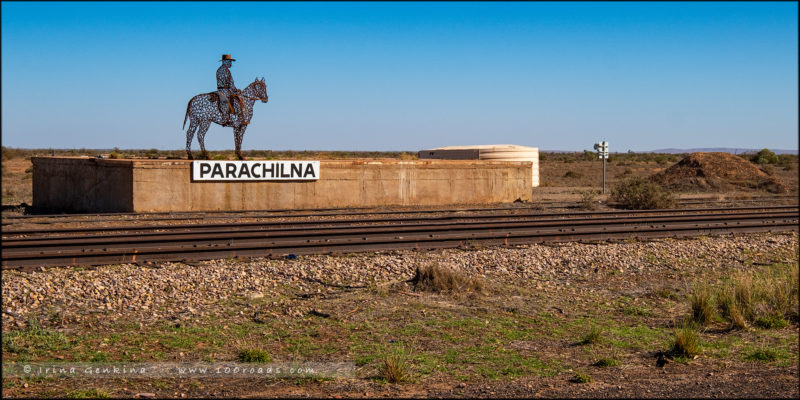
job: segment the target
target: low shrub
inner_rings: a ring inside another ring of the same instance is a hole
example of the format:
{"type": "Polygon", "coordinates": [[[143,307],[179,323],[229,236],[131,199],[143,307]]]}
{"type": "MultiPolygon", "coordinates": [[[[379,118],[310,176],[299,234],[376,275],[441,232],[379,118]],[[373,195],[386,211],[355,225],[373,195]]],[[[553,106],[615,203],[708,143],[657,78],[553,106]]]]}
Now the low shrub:
{"type": "Polygon", "coordinates": [[[633,174],[633,172],[630,168],[626,168],[625,170],[617,175],[617,177],[626,177],[633,174]]]}
{"type": "Polygon", "coordinates": [[[597,192],[593,190],[587,190],[585,191],[580,191],[579,193],[581,197],[579,204],[579,208],[583,210],[597,210],[597,192]]]}
{"type": "Polygon", "coordinates": [[[636,177],[623,180],[613,187],[611,191],[610,199],[626,209],[666,209],[675,207],[676,202],[673,195],[659,186],[642,178],[636,177]]]}
{"type": "Polygon", "coordinates": [[[778,156],[773,152],[768,149],[764,148],[750,158],[751,161],[757,164],[777,164],[779,160],[778,156]]]}
{"type": "Polygon", "coordinates": [[[778,157],[778,165],[782,167],[783,170],[787,171],[791,171],[794,169],[794,165],[797,163],[798,157],[797,155],[787,154],[779,154],[778,157]]]}
{"type": "Polygon", "coordinates": [[[582,174],[579,173],[575,171],[570,170],[566,172],[564,176],[566,178],[570,178],[577,179],[582,177],[582,174]]]}

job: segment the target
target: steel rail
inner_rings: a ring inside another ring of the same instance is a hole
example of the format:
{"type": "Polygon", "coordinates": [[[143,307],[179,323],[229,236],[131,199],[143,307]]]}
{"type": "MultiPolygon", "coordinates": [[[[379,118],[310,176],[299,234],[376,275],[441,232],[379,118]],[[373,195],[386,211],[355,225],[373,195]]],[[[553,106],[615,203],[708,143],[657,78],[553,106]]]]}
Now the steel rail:
{"type": "Polygon", "coordinates": [[[15,267],[100,264],[164,260],[173,261],[233,257],[238,256],[264,256],[273,257],[289,253],[300,254],[389,250],[413,248],[432,248],[455,247],[472,244],[493,245],[505,245],[554,241],[595,240],[634,237],[638,238],[748,232],[798,230],[798,218],[795,214],[789,217],[775,217],[763,216],[759,219],[716,219],[704,221],[691,221],[681,220],[656,223],[644,221],[637,225],[601,223],[597,224],[556,226],[497,226],[453,224],[438,230],[421,228],[405,232],[389,229],[382,231],[360,232],[355,229],[336,232],[319,232],[313,235],[298,235],[299,232],[284,232],[284,236],[260,237],[242,239],[228,238],[213,240],[196,240],[181,244],[154,242],[147,246],[114,246],[77,248],[51,248],[47,250],[33,248],[18,252],[3,251],[3,269],[15,267]]]}
{"type": "MultiPolygon", "coordinates": [[[[3,216],[2,225],[11,225],[19,222],[5,222],[10,221],[37,219],[48,219],[46,221],[25,222],[39,224],[62,223],[66,220],[75,220],[79,218],[96,217],[121,217],[132,216],[139,220],[157,221],[186,220],[226,219],[235,218],[273,218],[330,215],[370,215],[393,214],[426,213],[436,213],[450,211],[462,212],[471,211],[486,211],[523,210],[545,205],[549,208],[577,208],[579,201],[537,201],[533,204],[517,205],[511,205],[503,207],[481,207],[450,209],[446,210],[440,209],[416,210],[401,209],[395,210],[378,210],[373,207],[349,208],[327,208],[298,210],[286,209],[264,210],[232,211],[163,212],[125,213],[95,213],[73,214],[46,214],[12,215],[3,216]],[[164,215],[166,217],[144,217],[164,215]]],[[[779,196],[746,199],[706,200],[695,198],[680,199],[678,203],[684,205],[742,202],[771,202],[797,198],[793,196],[779,196]]],[[[120,219],[94,219],[89,222],[116,222],[120,219]]],[[[88,222],[84,218],[80,222],[88,222]]]]}
{"type": "Polygon", "coordinates": [[[346,220],[331,224],[323,222],[309,226],[301,225],[260,225],[244,227],[216,227],[208,228],[201,226],[182,232],[169,231],[163,232],[138,232],[134,233],[69,236],[32,236],[3,239],[2,249],[12,249],[28,247],[79,245],[99,245],[119,243],[137,243],[173,241],[188,241],[206,239],[265,237],[290,235],[299,236],[309,236],[350,231],[366,232],[407,232],[417,230],[442,230],[471,227],[497,228],[523,226],[529,227],[607,225],[615,225],[688,221],[740,220],[791,217],[798,215],[796,210],[782,212],[757,213],[696,214],[668,215],[637,215],[624,217],[606,216],[590,218],[572,219],[516,218],[503,217],[486,220],[471,220],[467,218],[459,221],[427,221],[419,222],[415,219],[389,222],[381,221],[367,225],[350,223],[346,220]]]}
{"type": "MultiPolygon", "coordinates": [[[[540,232],[553,231],[565,232],[577,230],[575,225],[523,225],[513,226],[489,224],[471,225],[452,225],[435,227],[423,226],[402,230],[395,228],[377,228],[365,227],[353,229],[340,229],[325,231],[278,232],[267,235],[228,235],[224,236],[212,235],[186,235],[182,237],[164,241],[158,240],[130,241],[104,242],[100,241],[75,245],[67,245],[57,244],[51,245],[27,246],[5,250],[4,254],[7,258],[34,250],[40,255],[61,254],[74,254],[78,255],[88,252],[121,252],[125,253],[152,247],[176,247],[187,246],[192,247],[226,245],[249,243],[258,243],[268,240],[274,241],[289,240],[313,240],[317,238],[350,237],[364,239],[365,235],[373,236],[386,234],[390,235],[399,234],[409,237],[416,235],[428,236],[443,232],[498,231],[505,230],[536,229],[540,232]]],[[[585,229],[596,228],[608,229],[608,224],[579,225],[577,229],[585,229]]],[[[740,224],[749,220],[725,220],[720,223],[725,225],[740,224]]],[[[653,223],[648,220],[647,225],[631,226],[635,230],[642,226],[668,226],[663,223],[653,223]]],[[[720,221],[716,220],[704,221],[689,221],[689,223],[715,223],[720,221]]],[[[665,222],[679,223],[688,221],[680,220],[665,222]]]]}
{"type": "MultiPolygon", "coordinates": [[[[347,223],[356,224],[387,222],[438,221],[501,218],[534,218],[557,217],[564,219],[596,216],[597,217],[623,217],[631,215],[651,215],[669,213],[721,213],[763,210],[779,211],[780,210],[797,212],[799,206],[793,205],[773,206],[722,208],[703,208],[668,210],[635,210],[613,211],[588,211],[568,213],[547,213],[527,212],[510,214],[504,213],[465,213],[458,211],[449,212],[444,215],[432,215],[412,217],[369,218],[349,219],[276,221],[269,223],[274,226],[293,226],[347,223]]],[[[262,227],[266,223],[262,221],[255,222],[237,222],[235,228],[229,223],[154,225],[133,225],[90,227],[72,227],[41,229],[18,229],[12,230],[4,229],[2,233],[4,241],[12,239],[13,235],[40,236],[49,236],[55,233],[78,233],[103,232],[105,236],[111,232],[126,231],[130,232],[194,230],[202,228],[222,228],[242,230],[251,227],[262,227]]]]}

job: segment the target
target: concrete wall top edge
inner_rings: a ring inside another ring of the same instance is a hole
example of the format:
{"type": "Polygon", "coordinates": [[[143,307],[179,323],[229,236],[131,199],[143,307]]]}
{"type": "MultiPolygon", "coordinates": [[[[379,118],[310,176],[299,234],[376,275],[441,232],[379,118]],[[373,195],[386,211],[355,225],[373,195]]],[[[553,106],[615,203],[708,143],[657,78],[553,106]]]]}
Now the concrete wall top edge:
{"type": "MultiPolygon", "coordinates": [[[[485,160],[444,160],[436,159],[414,160],[376,159],[307,160],[306,159],[288,160],[249,159],[246,161],[320,161],[322,165],[329,167],[360,165],[420,165],[442,167],[462,167],[466,165],[473,164],[484,168],[488,166],[518,165],[531,164],[530,160],[509,161],[485,160]]],[[[32,162],[58,163],[59,161],[72,163],[76,161],[107,166],[157,168],[185,168],[187,164],[196,160],[164,160],[142,159],[99,159],[94,157],[80,156],[44,156],[31,158],[32,162]]],[[[234,160],[221,160],[225,161],[236,161],[234,160]]]]}

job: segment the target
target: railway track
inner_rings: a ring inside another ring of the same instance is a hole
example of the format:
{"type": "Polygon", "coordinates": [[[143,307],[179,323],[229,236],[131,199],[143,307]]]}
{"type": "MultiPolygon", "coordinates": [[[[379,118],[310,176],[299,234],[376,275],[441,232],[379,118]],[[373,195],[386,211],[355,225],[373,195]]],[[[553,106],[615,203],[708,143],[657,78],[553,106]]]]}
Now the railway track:
{"type": "MultiPolygon", "coordinates": [[[[226,220],[247,218],[255,219],[296,218],[306,217],[386,215],[394,214],[399,215],[443,213],[442,209],[412,209],[398,207],[392,210],[377,210],[373,208],[325,209],[293,210],[216,211],[200,212],[161,212],[139,213],[40,214],[8,215],[3,216],[2,225],[8,227],[25,223],[29,224],[46,225],[78,222],[93,223],[129,221],[197,221],[226,220]]],[[[481,212],[500,211],[511,212],[538,209],[574,209],[582,207],[577,201],[546,201],[537,201],[533,204],[514,204],[496,207],[450,208],[447,212],[481,212]]],[[[706,198],[686,198],[679,200],[679,205],[684,207],[738,204],[737,205],[764,203],[780,204],[782,202],[795,202],[796,196],[771,195],[773,196],[757,196],[744,199],[734,198],[723,200],[714,200],[706,198]]]]}
{"type": "Polygon", "coordinates": [[[231,223],[101,227],[78,227],[51,229],[31,229],[3,230],[2,269],[43,266],[94,265],[154,261],[182,261],[237,257],[278,257],[290,254],[317,254],[408,249],[430,249],[480,245],[510,245],[549,242],[692,236],[746,232],[783,231],[798,230],[798,205],[702,209],[560,213],[528,213],[508,214],[482,211],[403,217],[261,222],[231,223]]]}

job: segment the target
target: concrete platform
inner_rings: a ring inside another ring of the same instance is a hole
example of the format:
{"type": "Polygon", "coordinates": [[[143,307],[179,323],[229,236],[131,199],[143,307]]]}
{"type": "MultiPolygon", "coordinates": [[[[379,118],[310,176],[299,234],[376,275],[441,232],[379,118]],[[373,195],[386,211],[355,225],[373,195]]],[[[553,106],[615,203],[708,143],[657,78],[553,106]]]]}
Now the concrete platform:
{"type": "Polygon", "coordinates": [[[212,182],[191,180],[191,160],[103,159],[84,157],[33,157],[33,204],[36,208],[70,212],[154,212],[177,211],[229,211],[366,207],[394,205],[445,205],[512,202],[516,200],[528,201],[532,199],[532,162],[457,160],[423,160],[405,161],[389,159],[349,160],[321,160],[318,181],[258,181],[212,182]]]}

